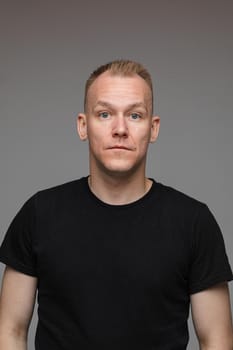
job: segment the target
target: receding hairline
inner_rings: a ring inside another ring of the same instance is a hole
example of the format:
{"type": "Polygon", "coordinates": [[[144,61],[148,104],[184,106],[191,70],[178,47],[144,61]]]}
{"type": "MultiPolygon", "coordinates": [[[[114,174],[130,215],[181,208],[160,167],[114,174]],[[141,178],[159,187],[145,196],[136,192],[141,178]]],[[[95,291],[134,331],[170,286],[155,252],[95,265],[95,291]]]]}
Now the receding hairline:
{"type": "Polygon", "coordinates": [[[130,77],[137,76],[141,77],[145,81],[149,88],[151,96],[151,110],[153,114],[153,86],[151,76],[147,69],[140,63],[130,60],[126,60],[122,59],[118,60],[112,61],[101,66],[94,70],[91,74],[86,82],[85,88],[84,107],[85,112],[87,109],[87,102],[88,92],[90,87],[98,77],[102,75],[103,73],[108,72],[112,76],[130,77]]]}

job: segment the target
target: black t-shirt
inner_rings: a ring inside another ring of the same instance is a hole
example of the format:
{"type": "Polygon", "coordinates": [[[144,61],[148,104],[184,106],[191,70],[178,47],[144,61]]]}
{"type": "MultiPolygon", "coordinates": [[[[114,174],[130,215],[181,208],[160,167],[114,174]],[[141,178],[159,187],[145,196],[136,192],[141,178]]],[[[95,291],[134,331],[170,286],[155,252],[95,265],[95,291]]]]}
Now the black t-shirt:
{"type": "Polygon", "coordinates": [[[35,342],[36,350],[112,349],[128,349],[185,350],[188,342],[188,334],[187,321],[189,314],[190,294],[198,292],[220,282],[232,280],[233,276],[226,254],[222,234],[214,217],[206,205],[174,189],[153,180],[153,184],[149,192],[139,200],[125,205],[109,205],[98,199],[90,190],[87,177],[39,192],[27,201],[11,223],[0,249],[0,261],[24,273],[38,278],[38,324],[35,342]]]}

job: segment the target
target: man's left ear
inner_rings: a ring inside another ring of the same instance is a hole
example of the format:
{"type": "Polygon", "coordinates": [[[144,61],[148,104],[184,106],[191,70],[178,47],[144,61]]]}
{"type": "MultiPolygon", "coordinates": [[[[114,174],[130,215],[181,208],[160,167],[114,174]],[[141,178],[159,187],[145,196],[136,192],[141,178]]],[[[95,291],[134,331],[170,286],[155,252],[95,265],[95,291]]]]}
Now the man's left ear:
{"type": "Polygon", "coordinates": [[[87,128],[86,115],[82,113],[80,113],[77,118],[77,131],[79,136],[82,141],[83,141],[87,140],[88,136],[87,135],[87,128]]]}
{"type": "Polygon", "coordinates": [[[158,116],[152,116],[151,133],[150,141],[151,143],[155,142],[157,138],[159,133],[160,123],[160,117],[158,116]]]}

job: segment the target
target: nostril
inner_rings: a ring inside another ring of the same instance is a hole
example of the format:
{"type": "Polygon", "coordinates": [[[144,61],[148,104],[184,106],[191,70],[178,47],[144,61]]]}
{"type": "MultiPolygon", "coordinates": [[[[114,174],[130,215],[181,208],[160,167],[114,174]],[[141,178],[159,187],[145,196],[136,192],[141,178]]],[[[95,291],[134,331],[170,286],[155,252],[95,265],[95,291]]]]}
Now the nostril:
{"type": "Polygon", "coordinates": [[[127,131],[120,130],[122,131],[118,130],[113,132],[113,136],[127,137],[128,134],[127,131]]]}
{"type": "Polygon", "coordinates": [[[113,133],[114,135],[118,135],[123,136],[128,134],[128,130],[127,126],[123,120],[122,122],[118,123],[117,124],[113,129],[113,133]]]}

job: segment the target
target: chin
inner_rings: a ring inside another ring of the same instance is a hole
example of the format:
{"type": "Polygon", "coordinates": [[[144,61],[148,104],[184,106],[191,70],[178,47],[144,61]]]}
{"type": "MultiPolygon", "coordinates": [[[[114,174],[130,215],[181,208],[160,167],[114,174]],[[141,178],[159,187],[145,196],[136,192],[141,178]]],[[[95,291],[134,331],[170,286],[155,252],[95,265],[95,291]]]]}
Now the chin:
{"type": "Polygon", "coordinates": [[[105,164],[104,167],[104,171],[110,175],[114,176],[123,177],[128,176],[131,174],[132,174],[137,171],[140,167],[140,165],[138,164],[129,164],[129,162],[126,163],[128,164],[118,164],[121,162],[117,162],[117,165],[114,161],[114,164],[105,164]]]}
{"type": "Polygon", "coordinates": [[[105,170],[105,174],[106,174],[111,177],[114,178],[125,178],[129,177],[132,173],[133,171],[131,169],[127,170],[120,170],[107,169],[105,170]]]}

